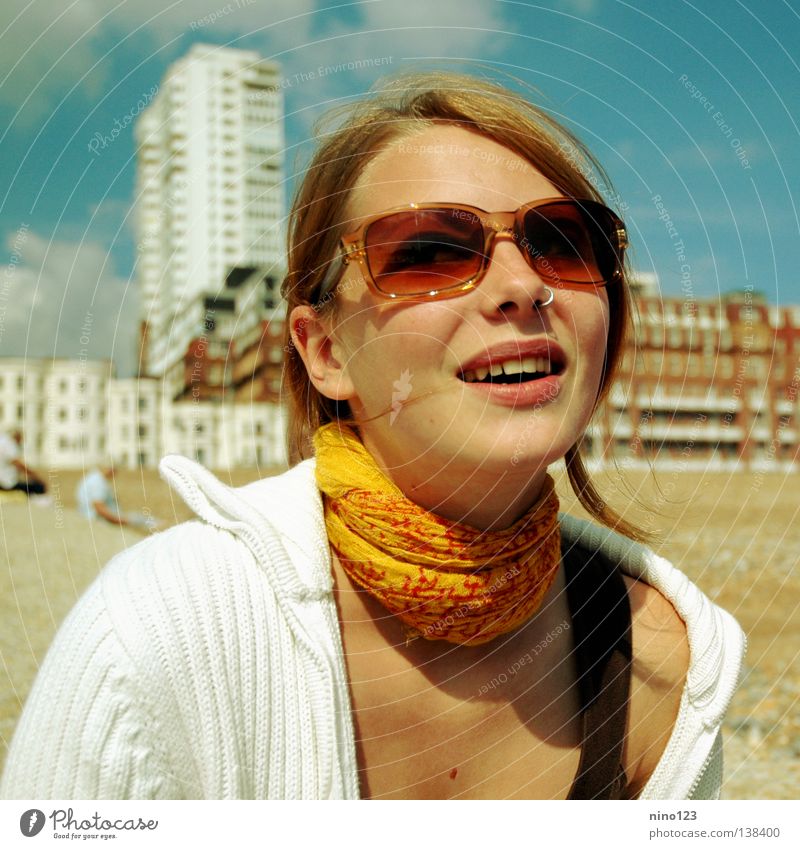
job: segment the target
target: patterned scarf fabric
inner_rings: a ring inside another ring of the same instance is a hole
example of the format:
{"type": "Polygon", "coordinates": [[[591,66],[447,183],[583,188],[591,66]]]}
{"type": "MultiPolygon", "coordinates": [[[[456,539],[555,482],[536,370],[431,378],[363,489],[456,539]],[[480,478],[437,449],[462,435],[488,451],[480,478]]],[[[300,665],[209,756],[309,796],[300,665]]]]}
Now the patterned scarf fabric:
{"type": "Polygon", "coordinates": [[[321,427],[314,436],[317,484],[324,496],[325,518],[329,540],[350,579],[366,590],[407,626],[410,636],[476,646],[515,629],[531,617],[554,581],[560,561],[560,535],[557,514],[559,502],[551,478],[547,475],[539,500],[512,527],[498,531],[483,531],[443,519],[412,502],[383,473],[352,430],[335,422],[321,427]]]}

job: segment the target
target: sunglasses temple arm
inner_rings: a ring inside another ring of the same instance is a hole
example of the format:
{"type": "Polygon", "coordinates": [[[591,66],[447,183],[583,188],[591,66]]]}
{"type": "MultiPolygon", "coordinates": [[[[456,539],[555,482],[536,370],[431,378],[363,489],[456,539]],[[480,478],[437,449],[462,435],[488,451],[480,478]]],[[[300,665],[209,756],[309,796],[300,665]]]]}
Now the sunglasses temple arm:
{"type": "Polygon", "coordinates": [[[320,287],[319,296],[316,303],[319,304],[326,299],[326,298],[334,288],[341,276],[345,267],[345,263],[341,254],[337,254],[330,264],[320,287]]]}

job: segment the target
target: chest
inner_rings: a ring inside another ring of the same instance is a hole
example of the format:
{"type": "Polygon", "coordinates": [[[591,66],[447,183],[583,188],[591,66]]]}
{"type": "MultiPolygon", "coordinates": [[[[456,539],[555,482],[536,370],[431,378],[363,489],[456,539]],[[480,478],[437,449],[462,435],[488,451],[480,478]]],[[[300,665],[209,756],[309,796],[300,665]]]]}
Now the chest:
{"type": "Polygon", "coordinates": [[[342,631],[350,690],[362,798],[478,799],[485,798],[566,798],[579,765],[581,736],[580,705],[568,631],[542,650],[535,632],[524,633],[486,650],[415,641],[408,647],[392,637],[392,628],[373,627],[358,618],[343,621],[342,631]]]}

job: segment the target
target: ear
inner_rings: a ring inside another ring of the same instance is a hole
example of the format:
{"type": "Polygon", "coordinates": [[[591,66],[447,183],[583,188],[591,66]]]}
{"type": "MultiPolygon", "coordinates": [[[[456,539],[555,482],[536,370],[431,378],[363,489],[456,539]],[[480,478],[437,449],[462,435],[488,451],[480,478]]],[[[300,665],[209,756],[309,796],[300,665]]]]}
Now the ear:
{"type": "Polygon", "coordinates": [[[312,385],[324,396],[337,401],[347,401],[355,397],[355,391],[344,366],[335,353],[331,327],[328,321],[309,305],[302,305],[294,308],[289,315],[291,339],[304,363],[312,385]]]}

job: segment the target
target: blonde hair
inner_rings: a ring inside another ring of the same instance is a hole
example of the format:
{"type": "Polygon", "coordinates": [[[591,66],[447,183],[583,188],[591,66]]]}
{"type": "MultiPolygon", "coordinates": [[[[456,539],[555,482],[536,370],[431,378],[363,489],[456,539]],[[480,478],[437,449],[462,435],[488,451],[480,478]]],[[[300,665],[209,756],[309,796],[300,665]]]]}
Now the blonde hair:
{"type": "MultiPolygon", "coordinates": [[[[391,141],[437,122],[457,125],[496,142],[525,159],[567,196],[603,201],[603,197],[586,175],[594,172],[609,191],[612,186],[604,170],[582,142],[540,108],[501,85],[458,73],[410,74],[394,76],[362,100],[331,113],[327,120],[339,122],[333,130],[324,134],[292,205],[288,238],[288,271],[282,290],[287,303],[287,315],[298,305],[311,305],[320,312],[334,309],[335,297],[320,298],[320,290],[336,254],[343,227],[347,202],[364,169],[391,141]]],[[[284,383],[289,406],[288,450],[291,463],[311,455],[311,436],[323,423],[350,418],[348,405],[322,396],[309,381],[303,361],[293,344],[286,321],[284,383]]],[[[648,536],[610,509],[596,490],[580,455],[580,440],[564,454],[570,484],[584,508],[601,523],[637,540],[648,536]]],[[[610,318],[603,375],[595,407],[606,397],[616,375],[630,321],[631,305],[626,273],[621,281],[608,284],[610,318]]]]}

